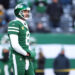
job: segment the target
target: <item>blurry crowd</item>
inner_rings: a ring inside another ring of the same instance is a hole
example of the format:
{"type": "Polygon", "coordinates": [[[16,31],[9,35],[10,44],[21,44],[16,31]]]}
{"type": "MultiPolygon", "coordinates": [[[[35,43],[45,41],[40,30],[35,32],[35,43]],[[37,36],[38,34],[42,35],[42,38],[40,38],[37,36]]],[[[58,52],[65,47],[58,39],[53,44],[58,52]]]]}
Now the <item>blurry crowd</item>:
{"type": "Polygon", "coordinates": [[[29,28],[31,33],[51,33],[49,32],[54,33],[58,32],[61,33],[65,33],[63,32],[68,33],[74,33],[75,31],[75,0],[6,0],[8,1],[4,0],[1,0],[0,3],[0,33],[6,33],[7,31],[8,22],[16,18],[14,14],[14,7],[17,5],[15,4],[22,3],[22,2],[28,5],[29,7],[30,5],[31,11],[30,19],[28,20],[29,22],[29,28]]]}

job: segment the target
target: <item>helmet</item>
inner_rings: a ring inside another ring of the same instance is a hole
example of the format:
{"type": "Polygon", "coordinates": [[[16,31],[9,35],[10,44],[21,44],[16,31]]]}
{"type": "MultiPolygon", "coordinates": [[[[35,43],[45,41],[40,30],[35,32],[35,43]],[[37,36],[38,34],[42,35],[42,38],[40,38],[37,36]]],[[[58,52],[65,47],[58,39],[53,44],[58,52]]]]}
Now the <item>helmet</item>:
{"type": "Polygon", "coordinates": [[[16,17],[25,19],[22,11],[25,10],[31,11],[30,10],[30,9],[27,5],[20,3],[22,4],[18,4],[15,8],[14,12],[16,16],[16,17]]]}

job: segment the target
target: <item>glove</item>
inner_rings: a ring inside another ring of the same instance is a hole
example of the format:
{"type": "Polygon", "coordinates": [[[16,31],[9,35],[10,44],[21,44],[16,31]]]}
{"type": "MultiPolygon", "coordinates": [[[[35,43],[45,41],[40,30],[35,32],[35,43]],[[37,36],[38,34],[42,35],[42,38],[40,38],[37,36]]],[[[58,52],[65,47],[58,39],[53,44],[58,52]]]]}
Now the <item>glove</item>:
{"type": "Polygon", "coordinates": [[[34,57],[35,59],[36,54],[35,51],[31,51],[31,56],[29,57],[33,59],[34,57]]]}
{"type": "Polygon", "coordinates": [[[30,58],[32,58],[33,59],[36,55],[35,51],[28,50],[26,51],[30,54],[30,58]]]}

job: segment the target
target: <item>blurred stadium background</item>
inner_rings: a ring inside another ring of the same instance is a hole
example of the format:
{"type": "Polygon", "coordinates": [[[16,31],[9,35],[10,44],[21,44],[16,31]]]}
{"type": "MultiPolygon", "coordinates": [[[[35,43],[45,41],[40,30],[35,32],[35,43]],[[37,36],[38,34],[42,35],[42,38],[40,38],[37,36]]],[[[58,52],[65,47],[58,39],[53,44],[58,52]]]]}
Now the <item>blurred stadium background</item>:
{"type": "MultiPolygon", "coordinates": [[[[19,3],[24,3],[31,7],[31,15],[29,21],[28,19],[29,24],[29,28],[31,33],[31,38],[30,40],[32,44],[31,45],[31,49],[35,49],[36,55],[35,59],[33,60],[36,72],[36,75],[51,75],[55,75],[54,61],[55,59],[60,53],[63,49],[65,51],[65,55],[69,60],[69,66],[70,67],[62,69],[61,67],[62,72],[68,72],[70,73],[65,75],[75,75],[75,0],[4,0],[0,0],[0,59],[3,59],[3,54],[2,56],[3,50],[4,49],[8,49],[10,51],[9,49],[10,45],[9,39],[7,35],[7,30],[9,21],[10,21],[16,18],[14,14],[14,7],[19,3]],[[57,4],[53,4],[53,1],[56,3],[57,4]],[[44,71],[44,74],[43,73],[44,71]],[[41,74],[38,74],[39,73],[41,74]]],[[[0,73],[1,71],[1,66],[0,68],[0,73]]],[[[1,62],[0,67],[2,64],[1,62]]]]}

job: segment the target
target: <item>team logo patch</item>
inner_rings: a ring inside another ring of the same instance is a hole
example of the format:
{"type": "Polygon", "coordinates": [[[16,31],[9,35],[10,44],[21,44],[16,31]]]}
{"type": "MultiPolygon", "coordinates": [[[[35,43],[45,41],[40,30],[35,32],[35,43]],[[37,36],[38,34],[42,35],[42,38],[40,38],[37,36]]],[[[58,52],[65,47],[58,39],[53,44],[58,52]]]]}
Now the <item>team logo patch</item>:
{"type": "Polygon", "coordinates": [[[22,30],[24,30],[24,26],[22,26],[22,30]]]}

